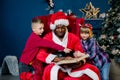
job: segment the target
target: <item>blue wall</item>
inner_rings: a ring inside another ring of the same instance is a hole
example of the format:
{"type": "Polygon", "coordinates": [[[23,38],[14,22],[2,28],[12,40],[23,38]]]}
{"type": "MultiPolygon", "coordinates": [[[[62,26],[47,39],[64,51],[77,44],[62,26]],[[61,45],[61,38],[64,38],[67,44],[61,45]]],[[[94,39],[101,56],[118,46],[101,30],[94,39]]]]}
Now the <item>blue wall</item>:
{"type": "MultiPolygon", "coordinates": [[[[46,9],[48,5],[47,4],[45,1],[46,0],[0,0],[0,36],[0,65],[2,62],[3,58],[7,55],[15,55],[19,58],[20,55],[24,47],[26,41],[31,32],[31,29],[30,25],[31,19],[35,16],[50,14],[49,13],[46,9]]],[[[65,12],[67,9],[71,9],[77,16],[81,17],[82,13],[77,9],[84,8],[86,3],[90,3],[88,2],[91,1],[95,7],[99,7],[101,11],[102,12],[106,12],[109,8],[107,1],[108,0],[54,0],[55,6],[54,11],[56,11],[60,9],[63,9],[65,12]]]]}

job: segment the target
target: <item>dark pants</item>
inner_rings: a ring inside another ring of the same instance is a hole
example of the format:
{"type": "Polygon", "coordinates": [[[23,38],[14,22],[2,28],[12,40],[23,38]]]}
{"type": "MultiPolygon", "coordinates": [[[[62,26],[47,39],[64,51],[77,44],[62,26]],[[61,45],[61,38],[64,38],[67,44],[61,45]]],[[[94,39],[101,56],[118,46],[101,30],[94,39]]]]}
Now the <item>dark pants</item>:
{"type": "MultiPolygon", "coordinates": [[[[31,72],[33,75],[33,80],[42,80],[43,71],[43,67],[42,62],[38,61],[39,60],[34,60],[32,63],[32,65],[27,65],[23,63],[19,63],[19,71],[21,75],[23,72],[29,72],[27,73],[31,72]]],[[[22,79],[21,78],[21,80],[22,80],[22,79]]],[[[23,78],[23,80],[24,80],[24,79],[23,78]]]]}
{"type": "Polygon", "coordinates": [[[28,65],[25,64],[20,62],[19,65],[19,73],[21,74],[23,72],[33,72],[34,70],[34,68],[32,66],[28,65]]]}

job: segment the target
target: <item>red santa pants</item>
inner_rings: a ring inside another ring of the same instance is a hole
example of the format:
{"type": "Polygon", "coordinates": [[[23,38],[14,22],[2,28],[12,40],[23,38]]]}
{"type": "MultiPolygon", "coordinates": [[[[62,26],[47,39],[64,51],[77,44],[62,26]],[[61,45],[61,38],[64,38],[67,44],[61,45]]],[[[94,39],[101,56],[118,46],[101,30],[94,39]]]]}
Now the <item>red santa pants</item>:
{"type": "MultiPolygon", "coordinates": [[[[77,77],[72,77],[68,75],[69,74],[60,70],[58,72],[58,76],[57,80],[93,80],[94,79],[90,78],[92,77],[85,74],[81,75],[83,76],[77,77]]],[[[98,68],[90,64],[87,63],[85,64],[79,68],[72,70],[72,72],[80,71],[88,69],[92,70],[97,76],[98,78],[98,80],[101,80],[100,75],[100,73],[98,69],[96,69],[98,68]]],[[[51,73],[52,74],[54,74],[52,77],[55,77],[53,76],[57,74],[55,73],[53,73],[51,72],[52,68],[56,65],[52,64],[49,64],[51,65],[46,66],[44,70],[43,76],[43,80],[51,80],[51,73]]],[[[53,80],[56,80],[56,79],[53,78],[53,80]]],[[[92,74],[90,72],[87,73],[92,74]]],[[[54,71],[56,71],[55,69],[54,71]]]]}

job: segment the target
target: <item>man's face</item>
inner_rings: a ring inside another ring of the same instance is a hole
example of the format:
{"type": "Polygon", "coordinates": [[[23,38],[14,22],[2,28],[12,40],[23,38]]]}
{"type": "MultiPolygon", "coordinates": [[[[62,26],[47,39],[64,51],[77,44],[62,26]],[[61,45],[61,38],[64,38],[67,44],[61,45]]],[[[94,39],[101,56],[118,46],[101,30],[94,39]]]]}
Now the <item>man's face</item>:
{"type": "Polygon", "coordinates": [[[60,38],[63,38],[66,32],[66,26],[62,25],[57,25],[55,30],[54,31],[54,32],[56,35],[57,36],[60,38]]]}

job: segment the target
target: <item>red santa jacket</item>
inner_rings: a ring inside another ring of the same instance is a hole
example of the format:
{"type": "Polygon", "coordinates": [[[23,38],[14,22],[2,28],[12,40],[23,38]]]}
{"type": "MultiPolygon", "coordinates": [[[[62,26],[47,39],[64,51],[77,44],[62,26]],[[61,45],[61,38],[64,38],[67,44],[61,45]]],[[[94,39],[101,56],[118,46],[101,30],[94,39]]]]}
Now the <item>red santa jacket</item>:
{"type": "Polygon", "coordinates": [[[54,49],[55,50],[64,50],[64,47],[58,45],[54,43],[47,40],[43,39],[39,36],[34,33],[32,33],[28,39],[26,43],[26,45],[20,58],[20,62],[27,64],[29,64],[36,56],[38,52],[41,47],[50,48],[54,49]]]}
{"type": "MultiPolygon", "coordinates": [[[[67,48],[69,48],[75,51],[79,50],[80,52],[84,52],[84,51],[80,43],[80,42],[79,38],[75,35],[71,33],[68,32],[68,39],[67,48]]],[[[47,63],[51,63],[51,61],[57,56],[55,55],[50,52],[48,53],[49,52],[45,49],[40,49],[38,53],[37,58],[38,59],[43,62],[47,63]]],[[[52,33],[53,32],[49,33],[43,38],[53,42],[52,40],[53,36],[52,37],[52,33]]]]}

